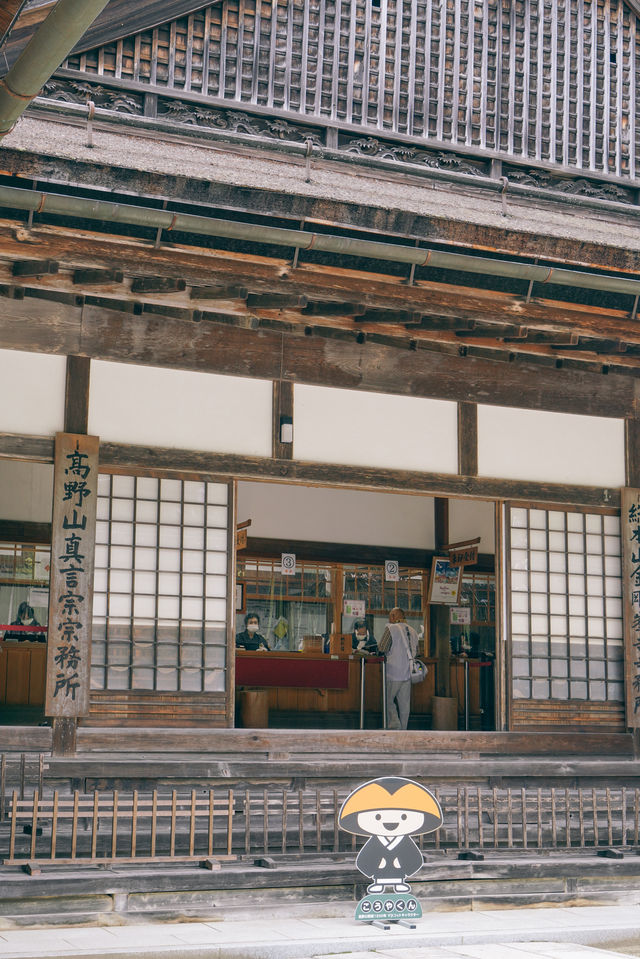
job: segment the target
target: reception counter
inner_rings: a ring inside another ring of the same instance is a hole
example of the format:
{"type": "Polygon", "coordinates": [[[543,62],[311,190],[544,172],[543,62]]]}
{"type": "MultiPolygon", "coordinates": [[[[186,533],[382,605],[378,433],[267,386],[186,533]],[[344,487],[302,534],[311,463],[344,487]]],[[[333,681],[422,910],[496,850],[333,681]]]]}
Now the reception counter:
{"type": "MultiPolygon", "coordinates": [[[[315,720],[321,725],[325,722],[327,726],[341,718],[351,726],[359,726],[361,698],[361,655],[343,655],[334,657],[324,654],[300,652],[273,652],[236,650],[236,688],[241,689],[264,688],[268,693],[269,713],[273,724],[293,725],[297,714],[301,727],[315,720]]],[[[367,728],[382,728],[382,657],[365,657],[364,712],[367,728]]],[[[411,714],[423,728],[429,728],[435,686],[437,665],[434,659],[424,658],[430,670],[425,681],[412,687],[411,714]]],[[[469,715],[471,728],[480,728],[483,704],[481,698],[480,661],[469,660],[469,715]]],[[[464,729],[465,687],[463,660],[451,659],[450,674],[452,696],[457,697],[460,724],[464,729]]]]}

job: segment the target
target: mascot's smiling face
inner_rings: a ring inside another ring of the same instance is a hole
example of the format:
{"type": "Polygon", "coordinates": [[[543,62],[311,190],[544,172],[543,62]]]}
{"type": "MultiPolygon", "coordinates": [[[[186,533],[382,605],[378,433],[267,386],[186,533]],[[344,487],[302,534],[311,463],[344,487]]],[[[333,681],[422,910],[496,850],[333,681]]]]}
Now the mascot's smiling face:
{"type": "Polygon", "coordinates": [[[381,809],[358,813],[357,822],[360,831],[365,834],[389,837],[419,833],[424,824],[425,818],[424,813],[412,810],[394,809],[381,809]]]}
{"type": "Polygon", "coordinates": [[[339,816],[339,825],[346,831],[354,834],[389,837],[428,833],[438,828],[442,822],[442,811],[436,798],[423,786],[411,780],[399,777],[385,777],[362,784],[355,789],[343,803],[339,816]]]}

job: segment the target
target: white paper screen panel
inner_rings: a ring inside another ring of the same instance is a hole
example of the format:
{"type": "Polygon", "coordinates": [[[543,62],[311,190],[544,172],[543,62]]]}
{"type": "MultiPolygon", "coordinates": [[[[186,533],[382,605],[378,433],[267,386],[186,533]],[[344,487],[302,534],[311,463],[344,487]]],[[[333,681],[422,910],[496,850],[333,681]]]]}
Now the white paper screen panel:
{"type": "Polygon", "coordinates": [[[0,350],[0,379],[4,401],[0,406],[0,431],[28,435],[49,435],[64,429],[65,380],[66,376],[66,357],[11,350],[0,350]]]}
{"type": "Polygon", "coordinates": [[[478,461],[479,475],[511,479],[619,488],[625,484],[624,422],[620,419],[536,411],[493,406],[478,405],[478,461]]]}
{"type": "Polygon", "coordinates": [[[294,386],[294,457],[300,460],[382,468],[451,473],[457,473],[457,406],[452,402],[367,392],[301,385],[294,386]]]}
{"type": "Polygon", "coordinates": [[[92,361],[89,413],[89,433],[99,436],[104,441],[264,456],[271,456],[272,408],[272,381],[98,361],[92,361]]]}

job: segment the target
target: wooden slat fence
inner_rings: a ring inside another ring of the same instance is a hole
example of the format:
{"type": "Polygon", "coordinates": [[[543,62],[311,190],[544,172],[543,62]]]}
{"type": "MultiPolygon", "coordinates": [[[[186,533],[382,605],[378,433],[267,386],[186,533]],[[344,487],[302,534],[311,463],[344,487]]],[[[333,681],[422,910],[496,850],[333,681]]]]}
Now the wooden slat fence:
{"type": "MultiPolygon", "coordinates": [[[[38,788],[22,799],[16,788],[6,803],[5,823],[0,823],[0,857],[7,863],[34,861],[65,863],[219,858],[280,854],[294,856],[338,853],[359,848],[365,840],[339,830],[338,813],[347,792],[335,789],[287,791],[270,786],[232,789],[197,787],[192,789],[121,792],[63,793],[58,790],[44,796],[38,788]]],[[[640,789],[602,786],[585,788],[492,788],[481,786],[459,786],[434,790],[443,806],[444,822],[441,829],[418,840],[424,852],[439,850],[523,851],[638,847],[640,824],[640,789]]]]}
{"type": "Polygon", "coordinates": [[[9,756],[5,753],[0,753],[0,824],[5,820],[7,812],[7,791],[13,786],[18,786],[20,798],[23,799],[27,790],[36,786],[42,795],[45,766],[45,754],[22,753],[18,755],[13,754],[9,756]]]}

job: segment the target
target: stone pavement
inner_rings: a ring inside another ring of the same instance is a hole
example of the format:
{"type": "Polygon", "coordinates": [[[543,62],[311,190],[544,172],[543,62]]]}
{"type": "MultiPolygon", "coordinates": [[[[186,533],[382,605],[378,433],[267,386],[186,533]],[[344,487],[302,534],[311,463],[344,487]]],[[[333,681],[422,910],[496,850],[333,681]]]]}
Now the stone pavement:
{"type": "Polygon", "coordinates": [[[355,923],[351,909],[331,918],[314,916],[311,906],[300,912],[294,904],[282,903],[282,917],[112,925],[0,930],[0,959],[97,959],[137,957],[180,959],[335,959],[390,959],[614,959],[616,944],[640,956],[640,906],[634,904],[613,906],[512,908],[481,911],[428,912],[413,930],[394,925],[388,932],[365,923],[355,923]]]}

